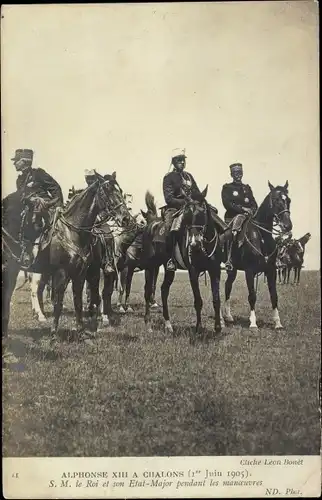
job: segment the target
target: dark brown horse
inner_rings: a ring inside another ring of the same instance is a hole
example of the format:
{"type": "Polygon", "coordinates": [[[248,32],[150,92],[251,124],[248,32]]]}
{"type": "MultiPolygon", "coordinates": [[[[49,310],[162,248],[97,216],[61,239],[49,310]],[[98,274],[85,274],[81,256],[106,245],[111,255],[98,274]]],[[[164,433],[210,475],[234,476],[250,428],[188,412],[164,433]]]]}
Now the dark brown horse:
{"type": "Polygon", "coordinates": [[[15,192],[6,197],[2,202],[2,307],[2,318],[3,340],[6,345],[7,340],[10,311],[11,298],[15,288],[18,274],[23,267],[21,259],[25,247],[29,247],[30,250],[43,231],[44,223],[42,216],[38,211],[33,210],[33,197],[22,198],[18,192],[15,192]]]}
{"type": "Polygon", "coordinates": [[[96,223],[97,215],[104,210],[108,209],[123,221],[123,217],[127,215],[122,209],[121,196],[116,188],[115,174],[104,178],[96,173],[96,181],[73,198],[65,210],[59,214],[54,226],[51,240],[47,247],[39,252],[36,262],[32,270],[43,274],[44,278],[43,282],[47,281],[46,276],[52,276],[54,311],[52,330],[52,336],[55,340],[65,292],[68,282],[72,281],[73,294],[76,317],[76,329],[81,334],[84,330],[82,310],[82,292],[88,269],[95,258],[92,247],[92,231],[94,227],[99,227],[100,223],[96,223]]]}
{"type": "Polygon", "coordinates": [[[233,322],[234,320],[231,314],[230,307],[230,298],[232,287],[237,275],[237,270],[241,270],[245,271],[247,285],[249,294],[248,297],[250,308],[250,328],[257,328],[255,311],[256,297],[256,293],[254,285],[255,276],[260,273],[265,272],[273,310],[273,317],[275,328],[282,328],[279,315],[278,306],[278,299],[276,287],[276,269],[277,245],[273,237],[273,223],[277,222],[282,231],[289,232],[292,228],[292,223],[290,217],[290,199],[288,195],[288,182],[283,186],[279,186],[275,187],[269,183],[270,191],[258,209],[257,213],[254,218],[249,221],[246,233],[245,239],[240,248],[234,245],[232,255],[233,270],[229,271],[225,285],[225,293],[224,318],[227,322],[233,322]]]}
{"type": "MultiPolygon", "coordinates": [[[[127,250],[125,256],[118,261],[118,268],[120,271],[120,278],[118,300],[118,310],[122,313],[133,312],[132,308],[129,304],[129,299],[133,277],[136,270],[144,270],[144,262],[142,258],[143,225],[136,230],[136,235],[133,241],[127,250]],[[124,292],[125,290],[125,299],[124,308],[122,302],[124,292]]],[[[149,224],[158,219],[158,215],[153,196],[149,191],[146,194],[145,200],[147,208],[146,212],[141,209],[141,213],[147,224],[149,224]]],[[[155,274],[153,277],[153,281],[151,299],[151,308],[155,309],[159,307],[155,299],[156,285],[159,272],[159,267],[155,267],[155,274]]],[[[124,237],[121,233],[117,238],[119,246],[122,246],[124,237]]]]}
{"type": "MultiPolygon", "coordinates": [[[[222,326],[220,307],[220,280],[222,253],[220,230],[215,221],[212,209],[205,199],[207,188],[201,194],[201,201],[187,201],[182,210],[182,223],[176,239],[176,260],[179,268],[188,270],[191,285],[194,297],[194,305],[196,312],[196,331],[190,337],[190,342],[194,342],[196,338],[196,333],[200,333],[202,327],[201,314],[203,302],[201,297],[199,285],[199,277],[202,272],[207,271],[210,277],[215,317],[215,331],[220,333],[222,326]]],[[[164,223],[163,219],[157,219],[146,226],[143,233],[142,250],[142,261],[145,271],[145,322],[149,332],[152,332],[150,311],[153,282],[156,269],[163,265],[165,270],[163,282],[161,288],[162,305],[165,328],[168,333],[173,333],[173,328],[170,320],[168,306],[168,298],[171,285],[174,279],[175,272],[166,270],[166,264],[171,254],[171,250],[168,246],[168,242],[164,235],[164,223]]]]}

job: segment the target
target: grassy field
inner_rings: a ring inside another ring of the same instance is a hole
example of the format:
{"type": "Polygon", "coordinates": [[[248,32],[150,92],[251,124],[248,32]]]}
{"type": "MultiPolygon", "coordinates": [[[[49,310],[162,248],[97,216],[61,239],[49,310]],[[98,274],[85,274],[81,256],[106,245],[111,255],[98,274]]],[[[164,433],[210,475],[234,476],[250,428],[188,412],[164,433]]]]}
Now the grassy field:
{"type": "MultiPolygon", "coordinates": [[[[170,295],[170,311],[175,329],[175,337],[169,337],[163,331],[160,312],[154,312],[154,334],[145,333],[143,318],[143,278],[141,274],[134,277],[132,300],[135,313],[120,317],[120,325],[99,334],[93,347],[66,340],[51,349],[46,341],[50,329],[40,325],[32,318],[29,291],[23,289],[16,292],[13,298],[10,333],[12,350],[22,361],[9,369],[3,369],[4,433],[3,456],[128,456],[280,454],[320,454],[319,401],[320,353],[320,277],[318,272],[303,272],[300,286],[279,286],[280,315],[285,330],[276,332],[272,327],[270,302],[266,285],[260,277],[257,310],[259,331],[249,331],[247,292],[243,276],[239,277],[233,292],[232,311],[236,319],[235,325],[226,328],[215,339],[189,346],[189,330],[195,321],[192,295],[186,273],[177,274],[170,295]]],[[[200,280],[204,302],[203,317],[206,330],[211,331],[213,327],[210,287],[200,280]]],[[[73,318],[71,295],[69,291],[65,301],[67,308],[60,326],[64,336],[71,329],[73,318]]]]}

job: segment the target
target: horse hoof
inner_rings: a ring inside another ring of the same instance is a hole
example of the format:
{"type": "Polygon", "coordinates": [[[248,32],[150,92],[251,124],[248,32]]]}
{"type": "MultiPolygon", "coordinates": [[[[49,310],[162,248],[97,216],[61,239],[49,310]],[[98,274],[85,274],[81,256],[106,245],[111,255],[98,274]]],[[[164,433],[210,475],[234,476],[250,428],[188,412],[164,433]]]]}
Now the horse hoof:
{"type": "Polygon", "coordinates": [[[255,330],[253,331],[258,330],[258,326],[256,325],[250,325],[249,328],[251,330],[255,330]]]}
{"type": "Polygon", "coordinates": [[[222,326],[220,325],[216,326],[215,327],[215,332],[217,333],[221,333],[222,329],[222,326]]]}
{"type": "Polygon", "coordinates": [[[166,326],[165,324],[165,332],[168,334],[173,334],[174,332],[173,328],[171,324],[167,324],[166,326]]]}
{"type": "Polygon", "coordinates": [[[151,304],[150,308],[153,309],[158,309],[159,308],[159,304],[158,306],[157,302],[153,302],[155,303],[151,304]]]}
{"type": "Polygon", "coordinates": [[[234,323],[234,318],[231,316],[224,316],[224,321],[228,323],[234,323]]]}
{"type": "Polygon", "coordinates": [[[2,361],[3,363],[8,365],[11,364],[15,364],[19,362],[18,358],[10,351],[6,351],[2,356],[2,361]]]}
{"type": "Polygon", "coordinates": [[[225,321],[221,321],[221,327],[222,329],[226,327],[226,325],[225,321]]]}
{"type": "Polygon", "coordinates": [[[277,324],[279,325],[275,325],[275,330],[280,330],[284,329],[283,325],[281,324],[277,324]]]}
{"type": "Polygon", "coordinates": [[[153,332],[153,331],[152,327],[147,327],[147,332],[148,334],[152,334],[153,332]]]}
{"type": "Polygon", "coordinates": [[[126,310],[126,313],[133,313],[134,311],[131,306],[128,306],[126,310]]]}
{"type": "Polygon", "coordinates": [[[119,309],[119,313],[124,314],[125,312],[125,310],[122,305],[121,307],[120,305],[119,309]]]}
{"type": "Polygon", "coordinates": [[[43,316],[39,316],[38,314],[37,319],[37,321],[40,323],[46,323],[46,317],[42,315],[43,316]]]}

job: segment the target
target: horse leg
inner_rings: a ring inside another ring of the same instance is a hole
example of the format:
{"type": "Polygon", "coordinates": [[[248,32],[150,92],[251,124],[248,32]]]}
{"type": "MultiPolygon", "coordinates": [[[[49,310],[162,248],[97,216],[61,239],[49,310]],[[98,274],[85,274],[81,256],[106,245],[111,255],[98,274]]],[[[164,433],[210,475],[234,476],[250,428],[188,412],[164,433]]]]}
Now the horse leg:
{"type": "Polygon", "coordinates": [[[225,302],[223,310],[223,319],[229,323],[233,323],[234,319],[231,313],[230,302],[230,298],[233,284],[236,278],[237,274],[237,270],[233,268],[233,270],[228,272],[227,274],[227,278],[225,284],[225,302]]]}
{"type": "Polygon", "coordinates": [[[200,293],[199,282],[199,275],[200,273],[193,267],[192,266],[189,270],[189,274],[190,282],[194,298],[194,305],[196,312],[197,319],[196,324],[196,334],[200,333],[202,325],[201,324],[201,314],[203,303],[202,298],[200,293]]]}
{"type": "Polygon", "coordinates": [[[154,277],[153,280],[153,284],[151,300],[151,308],[157,309],[159,306],[155,299],[156,288],[159,271],[159,267],[157,266],[155,269],[154,277]]]}
{"type": "Polygon", "coordinates": [[[45,275],[41,275],[37,290],[37,298],[39,306],[42,316],[38,315],[38,321],[46,321],[46,319],[44,311],[44,305],[43,296],[46,285],[48,281],[48,277],[45,275]]]}
{"type": "Polygon", "coordinates": [[[3,332],[2,343],[4,348],[6,348],[8,337],[8,330],[10,314],[10,306],[13,293],[16,286],[16,283],[19,272],[19,268],[14,262],[11,266],[10,264],[2,270],[2,288],[3,292],[2,303],[2,328],[3,332]]]}
{"type": "Polygon", "coordinates": [[[275,329],[279,329],[283,327],[280,320],[278,308],[278,300],[276,284],[276,269],[273,267],[271,267],[268,272],[267,275],[269,293],[270,293],[271,302],[273,310],[273,320],[275,324],[275,329]]]}
{"type": "Polygon", "coordinates": [[[65,291],[69,280],[65,269],[62,268],[57,270],[53,274],[53,307],[54,305],[53,321],[51,329],[51,333],[54,339],[58,329],[59,320],[62,312],[63,302],[65,291]]]}
{"type": "Polygon", "coordinates": [[[300,279],[301,267],[298,267],[297,272],[297,284],[298,284],[300,283],[300,279]]]}
{"type": "Polygon", "coordinates": [[[39,322],[46,322],[46,319],[43,313],[43,301],[42,292],[40,295],[40,288],[44,289],[42,281],[42,275],[37,273],[32,273],[31,280],[31,294],[32,312],[33,314],[39,322]]]}
{"type": "Polygon", "coordinates": [[[132,308],[128,303],[131,290],[132,280],[133,280],[134,268],[133,266],[132,266],[128,268],[126,279],[126,285],[125,306],[125,312],[131,313],[133,310],[132,308]]]}
{"type": "Polygon", "coordinates": [[[214,311],[215,313],[215,332],[221,332],[223,326],[225,326],[221,313],[220,300],[220,281],[221,271],[220,265],[208,271],[210,276],[212,293],[214,311]]]}
{"type": "Polygon", "coordinates": [[[291,269],[289,266],[287,269],[287,278],[286,283],[289,284],[290,278],[291,269]]]}
{"type": "Polygon", "coordinates": [[[174,334],[173,333],[173,328],[169,318],[168,301],[169,292],[171,285],[173,282],[175,275],[176,274],[172,271],[168,271],[165,266],[164,278],[163,282],[161,286],[161,293],[163,313],[163,316],[165,324],[165,329],[166,333],[174,334]]]}
{"type": "Polygon", "coordinates": [[[118,286],[119,292],[117,305],[119,312],[120,313],[125,313],[125,310],[122,304],[125,287],[127,276],[128,271],[128,267],[126,267],[120,272],[119,277],[119,288],[118,286]]]}
{"type": "Polygon", "coordinates": [[[103,308],[102,325],[108,327],[106,326],[110,326],[110,322],[113,317],[112,300],[112,296],[114,288],[115,274],[113,273],[108,273],[104,275],[104,284],[102,296],[103,308]]]}
{"type": "Polygon", "coordinates": [[[99,265],[91,264],[87,270],[85,279],[87,284],[85,285],[86,291],[86,295],[88,310],[89,315],[91,320],[94,324],[96,329],[98,322],[98,318],[100,314],[100,306],[101,302],[99,293],[100,275],[100,269],[99,265]]]}
{"type": "MultiPolygon", "coordinates": [[[[85,280],[85,274],[81,273],[80,275],[74,276],[72,280],[72,284],[73,298],[75,311],[76,327],[76,331],[79,333],[83,332],[84,328],[83,321],[83,291],[85,280]]],[[[92,302],[92,296],[91,299],[92,302]]]]}
{"type": "Polygon", "coordinates": [[[147,268],[145,271],[145,285],[144,289],[145,307],[145,315],[144,319],[148,333],[152,333],[151,321],[150,308],[151,296],[152,292],[153,278],[153,272],[154,272],[153,268],[147,268]]]}
{"type": "Polygon", "coordinates": [[[256,293],[254,285],[254,278],[255,276],[253,271],[249,269],[248,268],[245,272],[247,285],[249,294],[248,299],[251,311],[250,312],[250,318],[249,316],[250,324],[250,328],[254,329],[258,328],[256,320],[255,308],[256,300],[256,293]]]}

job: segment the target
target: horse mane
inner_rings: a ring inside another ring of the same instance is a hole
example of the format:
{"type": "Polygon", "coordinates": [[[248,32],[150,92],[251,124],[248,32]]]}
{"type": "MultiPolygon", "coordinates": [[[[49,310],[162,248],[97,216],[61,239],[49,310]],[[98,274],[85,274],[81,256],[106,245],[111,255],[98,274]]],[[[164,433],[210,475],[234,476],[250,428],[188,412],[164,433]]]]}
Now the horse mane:
{"type": "Polygon", "coordinates": [[[148,191],[147,190],[145,197],[145,201],[148,211],[151,214],[156,217],[158,217],[157,208],[155,202],[154,196],[148,191]]]}
{"type": "Polygon", "coordinates": [[[75,194],[70,201],[67,207],[65,208],[64,213],[66,215],[73,215],[73,213],[75,209],[75,205],[79,206],[78,205],[81,200],[86,197],[89,191],[95,186],[97,181],[92,184],[79,192],[76,191],[75,194]]]}

